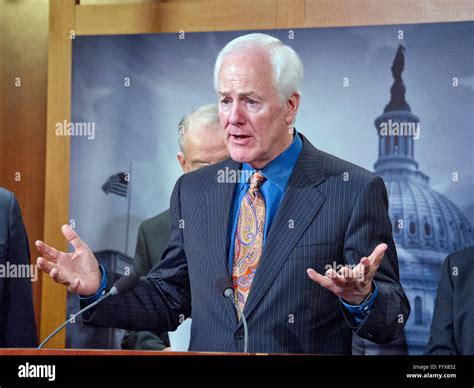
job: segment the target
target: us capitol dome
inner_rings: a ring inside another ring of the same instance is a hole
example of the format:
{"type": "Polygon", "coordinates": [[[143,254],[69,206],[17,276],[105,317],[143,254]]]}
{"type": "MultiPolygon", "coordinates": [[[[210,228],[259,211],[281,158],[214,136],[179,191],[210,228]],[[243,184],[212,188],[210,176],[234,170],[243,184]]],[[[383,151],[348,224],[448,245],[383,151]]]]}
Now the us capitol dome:
{"type": "Polygon", "coordinates": [[[420,120],[412,111],[405,99],[405,87],[401,76],[404,66],[404,47],[400,45],[395,56],[391,70],[394,80],[391,90],[391,100],[386,106],[382,115],[376,118],[374,123],[379,137],[378,151],[378,159],[374,165],[375,173],[383,178],[387,188],[389,203],[389,214],[392,222],[393,234],[398,253],[401,282],[409,300],[412,311],[405,328],[404,337],[384,351],[376,351],[377,346],[366,344],[366,352],[383,353],[405,353],[408,347],[409,354],[421,354],[428,341],[441,264],[448,254],[465,247],[474,244],[474,238],[470,223],[457,206],[443,195],[430,188],[429,177],[419,170],[419,166],[415,158],[415,138],[419,138],[420,120]]]}

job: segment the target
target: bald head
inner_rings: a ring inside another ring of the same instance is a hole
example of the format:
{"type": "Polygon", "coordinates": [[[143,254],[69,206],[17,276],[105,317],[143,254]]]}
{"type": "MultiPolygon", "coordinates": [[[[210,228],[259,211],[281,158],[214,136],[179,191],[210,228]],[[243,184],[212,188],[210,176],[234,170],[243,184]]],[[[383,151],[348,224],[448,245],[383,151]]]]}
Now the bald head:
{"type": "Polygon", "coordinates": [[[218,111],[216,104],[209,104],[197,108],[185,116],[181,121],[179,127],[179,139],[180,151],[177,156],[179,162],[184,173],[185,173],[222,161],[228,157],[228,153],[223,132],[220,127],[218,111]]]}

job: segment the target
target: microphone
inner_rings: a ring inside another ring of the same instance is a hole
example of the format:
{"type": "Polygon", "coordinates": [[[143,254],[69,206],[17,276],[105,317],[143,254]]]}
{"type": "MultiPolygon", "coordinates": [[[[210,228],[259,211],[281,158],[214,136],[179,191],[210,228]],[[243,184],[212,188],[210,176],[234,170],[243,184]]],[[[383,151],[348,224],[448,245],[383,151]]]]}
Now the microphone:
{"type": "Polygon", "coordinates": [[[120,279],[116,281],[110,290],[106,293],[100,296],[96,301],[82,309],[68,319],[62,324],[45,339],[36,349],[42,349],[46,344],[50,340],[69,323],[74,322],[76,317],[82,314],[98,304],[110,296],[120,295],[127,292],[136,287],[139,281],[140,277],[139,275],[133,273],[129,275],[121,277],[120,279]]]}
{"type": "Polygon", "coordinates": [[[234,297],[234,291],[233,284],[230,278],[226,276],[221,276],[216,279],[216,286],[219,292],[226,298],[230,299],[235,307],[242,320],[244,331],[244,353],[248,353],[248,331],[247,322],[246,318],[234,297]]]}
{"type": "Polygon", "coordinates": [[[120,279],[115,282],[111,289],[110,288],[109,294],[113,296],[125,293],[136,287],[140,279],[140,276],[134,273],[132,273],[132,274],[121,277],[120,279]]]}

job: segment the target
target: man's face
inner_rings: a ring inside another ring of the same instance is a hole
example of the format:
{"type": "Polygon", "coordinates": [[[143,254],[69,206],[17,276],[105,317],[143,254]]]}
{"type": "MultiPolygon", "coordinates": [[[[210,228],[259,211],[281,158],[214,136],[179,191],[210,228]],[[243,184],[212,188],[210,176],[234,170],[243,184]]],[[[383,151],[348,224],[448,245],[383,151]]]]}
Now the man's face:
{"type": "Polygon", "coordinates": [[[185,135],[184,142],[185,155],[178,153],[178,160],[184,173],[196,170],[203,167],[217,163],[229,157],[228,151],[218,123],[214,124],[207,124],[216,128],[209,128],[205,125],[196,124],[192,124],[185,135]]]}
{"type": "Polygon", "coordinates": [[[272,67],[265,53],[258,49],[249,49],[231,54],[225,58],[220,69],[218,81],[219,105],[219,114],[221,126],[225,131],[230,155],[233,160],[240,162],[247,162],[255,168],[262,168],[274,159],[291,144],[292,134],[289,128],[296,113],[299,101],[299,95],[292,95],[284,104],[280,100],[273,81],[272,67]]]}

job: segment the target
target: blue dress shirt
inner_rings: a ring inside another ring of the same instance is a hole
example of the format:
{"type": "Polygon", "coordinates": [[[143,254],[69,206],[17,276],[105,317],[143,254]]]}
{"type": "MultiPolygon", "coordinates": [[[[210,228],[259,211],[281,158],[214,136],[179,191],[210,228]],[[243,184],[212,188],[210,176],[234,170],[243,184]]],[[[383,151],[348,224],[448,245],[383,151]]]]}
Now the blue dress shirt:
{"type": "MultiPolygon", "coordinates": [[[[291,145],[276,158],[260,171],[266,179],[260,186],[260,190],[264,198],[266,207],[266,212],[264,234],[264,244],[274,217],[276,214],[286,189],[287,184],[302,149],[302,141],[299,135],[295,134],[291,145]]],[[[249,188],[249,179],[242,181],[236,186],[236,191],[234,197],[232,216],[232,228],[230,232],[230,245],[228,262],[229,274],[232,274],[234,254],[235,237],[238,221],[238,216],[242,200],[249,188]]],[[[250,177],[256,170],[247,163],[243,163],[240,176],[250,177]]]]}

